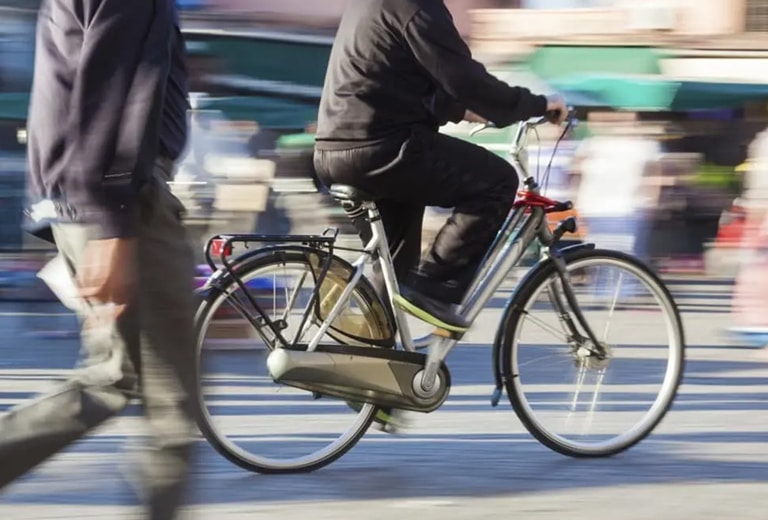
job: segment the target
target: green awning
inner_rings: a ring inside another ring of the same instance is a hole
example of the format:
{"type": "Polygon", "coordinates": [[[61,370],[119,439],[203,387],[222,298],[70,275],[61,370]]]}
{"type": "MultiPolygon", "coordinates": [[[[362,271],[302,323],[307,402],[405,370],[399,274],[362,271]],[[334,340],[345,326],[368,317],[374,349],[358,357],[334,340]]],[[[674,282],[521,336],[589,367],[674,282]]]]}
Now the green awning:
{"type": "MultiPolygon", "coordinates": [[[[501,69],[489,69],[489,71],[501,80],[513,86],[521,86],[527,88],[536,94],[549,95],[557,92],[557,88],[550,82],[543,79],[532,70],[529,66],[519,65],[514,65],[501,69]]],[[[568,103],[572,106],[579,107],[592,107],[600,105],[600,100],[587,95],[575,94],[567,99],[568,103]]]]}
{"type": "Polygon", "coordinates": [[[531,71],[545,81],[570,75],[591,73],[624,74],[661,74],[660,64],[661,51],[653,47],[633,46],[588,46],[566,45],[545,45],[537,49],[528,60],[531,71]]]}
{"type": "Polygon", "coordinates": [[[590,97],[607,106],[620,110],[647,111],[680,111],[737,108],[747,103],[768,100],[768,83],[764,84],[706,81],[694,81],[650,75],[587,74],[580,74],[551,80],[551,83],[568,97],[572,95],[590,97]]]}

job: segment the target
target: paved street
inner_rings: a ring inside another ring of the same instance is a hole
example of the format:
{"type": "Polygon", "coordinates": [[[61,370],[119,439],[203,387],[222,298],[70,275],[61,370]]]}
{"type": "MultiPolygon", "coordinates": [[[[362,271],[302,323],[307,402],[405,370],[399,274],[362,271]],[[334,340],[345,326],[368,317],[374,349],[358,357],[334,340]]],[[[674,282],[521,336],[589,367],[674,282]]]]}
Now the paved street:
{"type": "MultiPolygon", "coordinates": [[[[495,410],[488,405],[492,387],[489,346],[503,301],[500,297],[483,316],[465,346],[458,348],[449,359],[455,386],[445,408],[427,416],[419,415],[405,436],[368,435],[356,448],[328,468],[309,475],[275,477],[249,474],[226,461],[200,441],[195,498],[189,517],[195,519],[371,519],[411,518],[425,520],[502,518],[594,520],[611,519],[713,519],[764,520],[768,482],[768,352],[738,347],[722,332],[728,325],[729,285],[688,281],[673,285],[684,315],[689,346],[685,383],[676,406],[654,435],[627,453],[608,460],[573,460],[547,450],[525,431],[505,399],[495,410]]],[[[13,487],[0,498],[0,517],[4,520],[49,519],[132,518],[134,498],[122,477],[124,442],[138,434],[136,409],[131,411],[13,487]]],[[[66,333],[74,328],[73,318],[54,305],[0,303],[0,406],[4,409],[50,386],[50,380],[63,377],[76,359],[77,340],[66,333]]]]}

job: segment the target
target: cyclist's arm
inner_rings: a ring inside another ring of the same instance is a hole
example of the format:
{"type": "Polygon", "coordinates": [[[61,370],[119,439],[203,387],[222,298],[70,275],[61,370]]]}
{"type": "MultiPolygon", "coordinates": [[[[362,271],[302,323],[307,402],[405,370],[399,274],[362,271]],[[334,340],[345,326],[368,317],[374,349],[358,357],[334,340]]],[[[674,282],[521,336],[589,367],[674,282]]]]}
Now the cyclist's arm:
{"type": "Polygon", "coordinates": [[[484,66],[473,58],[470,50],[456,29],[449,11],[442,2],[434,2],[418,10],[405,26],[404,32],[406,41],[417,60],[447,94],[467,108],[500,126],[507,126],[518,121],[545,114],[547,107],[547,97],[534,95],[526,88],[510,86],[491,75],[484,66]]]}
{"type": "Polygon", "coordinates": [[[463,120],[466,110],[463,104],[457,101],[440,88],[438,87],[433,95],[430,99],[430,109],[434,115],[438,123],[442,125],[450,122],[457,123],[463,120]]]}

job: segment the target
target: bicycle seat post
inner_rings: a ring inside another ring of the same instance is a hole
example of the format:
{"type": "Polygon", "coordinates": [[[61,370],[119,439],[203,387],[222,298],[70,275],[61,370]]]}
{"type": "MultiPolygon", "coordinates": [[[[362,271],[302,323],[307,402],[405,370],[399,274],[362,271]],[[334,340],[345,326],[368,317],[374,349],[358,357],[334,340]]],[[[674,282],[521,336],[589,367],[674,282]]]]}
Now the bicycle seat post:
{"type": "Polygon", "coordinates": [[[405,314],[395,303],[394,297],[399,293],[399,285],[394,268],[393,261],[381,216],[377,206],[373,201],[362,202],[362,208],[366,213],[366,220],[370,226],[371,238],[367,243],[365,250],[369,257],[371,263],[379,262],[380,274],[383,279],[390,307],[395,315],[399,334],[403,347],[407,351],[416,351],[415,346],[405,314]]]}

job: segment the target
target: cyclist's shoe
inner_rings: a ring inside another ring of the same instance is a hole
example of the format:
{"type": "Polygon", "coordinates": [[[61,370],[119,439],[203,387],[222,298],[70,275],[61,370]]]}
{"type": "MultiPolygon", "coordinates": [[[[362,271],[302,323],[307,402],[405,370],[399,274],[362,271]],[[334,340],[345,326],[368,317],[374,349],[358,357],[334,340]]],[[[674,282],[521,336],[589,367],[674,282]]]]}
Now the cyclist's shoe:
{"type": "Polygon", "coordinates": [[[406,428],[408,424],[403,411],[395,409],[383,408],[379,410],[374,418],[374,427],[383,432],[391,434],[397,434],[406,428]]]}
{"type": "MultiPolygon", "coordinates": [[[[374,417],[373,422],[373,426],[378,430],[386,433],[393,434],[399,433],[407,427],[407,421],[403,411],[389,408],[380,408],[374,417]]],[[[358,412],[362,409],[361,403],[347,402],[349,407],[358,412]]]]}
{"type": "Polygon", "coordinates": [[[458,313],[456,305],[437,300],[406,286],[401,287],[401,294],[395,297],[395,302],[400,308],[427,323],[444,330],[461,333],[467,331],[472,324],[458,313]]]}

